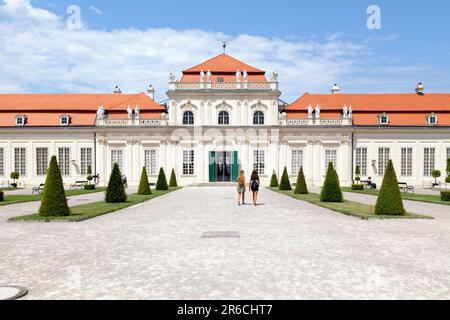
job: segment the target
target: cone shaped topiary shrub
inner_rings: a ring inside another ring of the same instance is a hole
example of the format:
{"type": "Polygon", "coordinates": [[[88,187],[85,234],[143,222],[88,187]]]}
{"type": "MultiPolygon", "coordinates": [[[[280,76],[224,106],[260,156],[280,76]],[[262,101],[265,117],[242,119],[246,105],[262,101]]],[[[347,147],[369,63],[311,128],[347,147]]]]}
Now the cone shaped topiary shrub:
{"type": "Polygon", "coordinates": [[[156,190],[162,191],[167,190],[168,190],[168,186],[166,176],[163,168],[161,168],[159,174],[156,186],[156,190]]]}
{"type": "Polygon", "coordinates": [[[174,188],[178,187],[177,182],[177,181],[174,169],[173,168],[171,175],[169,185],[169,187],[174,188]]]}
{"type": "Polygon", "coordinates": [[[4,200],[4,192],[2,191],[0,191],[0,202],[3,202],[4,200]]]}
{"type": "Polygon", "coordinates": [[[152,193],[150,188],[148,178],[147,171],[145,167],[143,167],[141,175],[140,184],[139,183],[138,194],[141,195],[149,195],[152,193]]]}
{"type": "Polygon", "coordinates": [[[324,184],[322,190],[320,198],[321,202],[342,202],[344,201],[342,192],[337,174],[332,163],[330,161],[328,168],[324,184]]]}
{"type": "Polygon", "coordinates": [[[303,167],[301,167],[299,172],[294,193],[297,194],[309,194],[308,188],[307,187],[303,170],[303,167]]]}
{"type": "Polygon", "coordinates": [[[278,188],[279,186],[278,179],[275,171],[274,169],[273,174],[271,178],[270,187],[273,188],[278,188]]]}
{"type": "Polygon", "coordinates": [[[285,166],[283,173],[280,183],[279,188],[279,190],[284,191],[288,191],[292,190],[292,189],[289,178],[287,170],[287,169],[285,166]]]}
{"type": "Polygon", "coordinates": [[[64,188],[63,181],[59,167],[57,161],[56,156],[53,156],[51,159],[47,174],[46,180],[44,188],[41,199],[41,204],[39,210],[39,215],[46,217],[62,216],[66,216],[70,215],[70,211],[68,206],[64,188]]]}
{"type": "Polygon", "coordinates": [[[379,193],[378,198],[375,209],[375,214],[380,215],[405,215],[405,211],[401,194],[398,184],[397,176],[394,168],[392,160],[390,160],[386,169],[383,181],[382,186],[379,193]]]}
{"type": "Polygon", "coordinates": [[[110,177],[106,193],[105,201],[108,203],[122,203],[127,201],[127,196],[119,167],[116,162],[113,167],[110,177]]]}

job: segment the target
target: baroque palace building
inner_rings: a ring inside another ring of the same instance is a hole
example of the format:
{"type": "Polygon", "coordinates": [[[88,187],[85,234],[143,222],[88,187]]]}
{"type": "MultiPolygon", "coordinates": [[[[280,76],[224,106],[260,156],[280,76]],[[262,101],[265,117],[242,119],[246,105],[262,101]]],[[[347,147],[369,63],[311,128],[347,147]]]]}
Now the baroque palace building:
{"type": "Polygon", "coordinates": [[[151,86],[146,93],[123,94],[117,86],[112,94],[0,94],[0,181],[8,181],[11,171],[17,171],[27,186],[43,184],[50,157],[56,154],[66,185],[86,178],[89,165],[100,177],[100,184],[106,184],[113,164],[117,162],[131,184],[138,185],[142,168],[146,166],[151,182],[155,182],[160,166],[168,173],[174,168],[181,185],[236,181],[239,170],[245,170],[247,175],[256,168],[265,184],[269,181],[273,170],[280,176],[285,166],[293,180],[302,165],[309,185],[320,186],[323,182],[328,162],[333,162],[337,169],[342,185],[351,185],[356,166],[360,166],[362,178],[372,177],[375,182],[380,182],[389,159],[393,160],[400,180],[419,187],[432,181],[431,173],[435,168],[445,172],[446,159],[450,157],[450,94],[427,94],[420,83],[414,92],[402,94],[341,94],[336,84],[330,94],[305,94],[290,105],[282,104],[277,72],[267,77],[266,72],[244,63],[225,53],[184,71],[179,79],[171,72],[166,104],[161,105],[154,102],[154,91],[151,86]]]}

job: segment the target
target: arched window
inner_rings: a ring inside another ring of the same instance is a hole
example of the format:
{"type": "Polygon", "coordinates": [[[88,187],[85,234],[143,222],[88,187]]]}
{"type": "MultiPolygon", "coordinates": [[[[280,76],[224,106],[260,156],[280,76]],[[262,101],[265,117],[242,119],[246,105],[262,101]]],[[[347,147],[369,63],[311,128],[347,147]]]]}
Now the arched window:
{"type": "Polygon", "coordinates": [[[256,125],[264,125],[264,113],[261,111],[256,111],[253,116],[253,124],[256,125]]]}
{"type": "Polygon", "coordinates": [[[437,123],[437,115],[434,113],[432,113],[427,116],[427,121],[429,125],[436,125],[437,123]]]}
{"type": "Polygon", "coordinates": [[[229,113],[225,111],[221,111],[219,114],[218,119],[218,124],[221,125],[228,125],[229,123],[229,113]]]}
{"type": "Polygon", "coordinates": [[[379,124],[382,125],[388,125],[389,123],[389,117],[387,113],[383,113],[378,116],[379,120],[379,124]]]}
{"type": "Polygon", "coordinates": [[[192,111],[185,111],[183,115],[183,125],[193,125],[194,123],[194,115],[192,111]]]}

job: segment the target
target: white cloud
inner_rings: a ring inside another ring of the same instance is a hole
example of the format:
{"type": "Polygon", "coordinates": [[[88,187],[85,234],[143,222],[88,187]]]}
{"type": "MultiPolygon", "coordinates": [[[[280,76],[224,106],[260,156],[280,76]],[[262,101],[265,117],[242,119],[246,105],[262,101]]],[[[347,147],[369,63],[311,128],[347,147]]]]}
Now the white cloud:
{"type": "Polygon", "coordinates": [[[99,9],[94,6],[90,6],[90,10],[100,15],[104,15],[104,13],[99,9]]]}
{"type": "MultiPolygon", "coordinates": [[[[228,44],[228,53],[256,67],[269,71],[278,70],[284,99],[290,102],[305,92],[328,92],[334,82],[343,84],[352,82],[356,74],[362,74],[367,69],[363,64],[370,51],[367,43],[359,43],[343,40],[342,36],[334,35],[323,41],[295,38],[283,39],[246,35],[230,36],[225,34],[200,30],[179,30],[167,28],[142,30],[124,29],[109,31],[95,30],[84,27],[79,30],[70,31],[66,29],[64,17],[59,17],[51,12],[33,7],[28,0],[4,0],[3,6],[0,3],[0,92],[110,92],[117,83],[124,92],[141,92],[151,83],[157,88],[157,99],[164,100],[167,88],[169,71],[180,72],[220,53],[222,49],[221,44],[225,39],[228,44]]],[[[381,76],[370,79],[381,84],[381,76]]]]}

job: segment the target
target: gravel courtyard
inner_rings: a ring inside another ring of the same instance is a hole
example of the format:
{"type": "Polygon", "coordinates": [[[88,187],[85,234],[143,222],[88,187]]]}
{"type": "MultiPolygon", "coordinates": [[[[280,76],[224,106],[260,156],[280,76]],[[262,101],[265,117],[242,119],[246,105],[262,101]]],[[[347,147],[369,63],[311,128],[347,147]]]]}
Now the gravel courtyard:
{"type": "Polygon", "coordinates": [[[450,218],[450,207],[426,204],[416,205],[431,214],[436,211],[435,220],[383,220],[365,221],[343,215],[266,190],[261,193],[261,205],[238,207],[235,200],[235,187],[189,187],[125,210],[80,223],[7,223],[5,218],[33,211],[37,204],[28,204],[0,207],[0,285],[14,285],[29,288],[27,299],[450,299],[450,218]],[[231,237],[215,238],[213,232],[235,232],[223,235],[231,237]]]}

